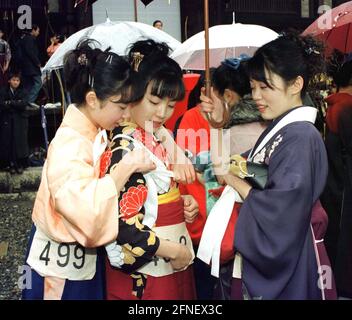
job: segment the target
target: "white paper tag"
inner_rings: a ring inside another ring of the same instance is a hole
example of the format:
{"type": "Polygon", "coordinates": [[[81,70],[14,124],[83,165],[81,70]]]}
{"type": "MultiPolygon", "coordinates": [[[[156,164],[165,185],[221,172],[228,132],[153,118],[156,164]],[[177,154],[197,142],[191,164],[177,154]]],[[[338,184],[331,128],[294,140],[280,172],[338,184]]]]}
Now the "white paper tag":
{"type": "Polygon", "coordinates": [[[72,244],[64,243],[59,243],[46,236],[47,235],[38,228],[37,228],[32,242],[27,262],[30,266],[42,276],[51,276],[71,280],[89,280],[93,278],[96,272],[96,261],[97,257],[95,248],[85,248],[77,243],[72,244]]]}
{"type": "MultiPolygon", "coordinates": [[[[195,256],[191,239],[187,230],[186,226],[184,222],[175,225],[159,227],[152,228],[158,237],[186,245],[192,254],[192,261],[195,256]]],[[[146,265],[136,271],[152,276],[159,277],[169,275],[182,270],[175,271],[172,267],[168,259],[155,256],[153,260],[146,265]]]]}

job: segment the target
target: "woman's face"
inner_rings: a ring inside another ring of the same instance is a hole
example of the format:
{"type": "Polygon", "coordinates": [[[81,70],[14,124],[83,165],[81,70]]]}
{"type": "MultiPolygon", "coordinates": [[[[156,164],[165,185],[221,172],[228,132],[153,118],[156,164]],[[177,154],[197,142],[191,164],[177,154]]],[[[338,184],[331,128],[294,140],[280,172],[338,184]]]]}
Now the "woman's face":
{"type": "Polygon", "coordinates": [[[251,79],[250,83],[252,91],[252,97],[256,104],[258,109],[262,116],[266,120],[271,120],[275,119],[297,105],[292,105],[293,102],[287,86],[284,81],[279,75],[273,73],[269,74],[266,70],[265,74],[272,88],[269,87],[263,82],[251,79]]]}
{"type": "Polygon", "coordinates": [[[119,102],[121,95],[116,95],[118,96],[113,96],[109,98],[102,103],[101,103],[99,107],[95,108],[92,112],[92,117],[96,124],[100,127],[107,130],[112,130],[116,127],[121,123],[127,120],[130,116],[130,106],[131,105],[119,102]]]}
{"type": "Polygon", "coordinates": [[[149,83],[145,94],[142,100],[131,107],[130,112],[131,116],[131,120],[146,131],[152,133],[156,131],[172,116],[176,102],[177,101],[172,101],[168,98],[160,98],[151,94],[152,84],[153,83],[149,83]]]}

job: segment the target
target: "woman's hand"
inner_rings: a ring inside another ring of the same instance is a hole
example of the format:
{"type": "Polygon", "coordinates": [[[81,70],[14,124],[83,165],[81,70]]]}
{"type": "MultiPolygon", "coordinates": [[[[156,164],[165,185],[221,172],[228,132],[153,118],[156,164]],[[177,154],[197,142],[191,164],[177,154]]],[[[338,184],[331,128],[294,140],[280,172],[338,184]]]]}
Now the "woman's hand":
{"type": "Polygon", "coordinates": [[[217,180],[217,182],[221,185],[225,185],[227,184],[225,180],[223,175],[217,175],[215,176],[217,180]]]}
{"type": "Polygon", "coordinates": [[[143,173],[148,172],[155,169],[156,167],[155,163],[151,160],[149,155],[147,151],[144,149],[134,149],[126,154],[120,161],[122,165],[129,166],[133,166],[133,172],[139,172],[143,173]]]}
{"type": "Polygon", "coordinates": [[[252,187],[247,181],[232,174],[228,174],[223,176],[226,183],[228,185],[234,188],[239,194],[243,200],[245,200],[249,193],[252,188],[252,187]]]}
{"type": "Polygon", "coordinates": [[[192,195],[184,195],[182,197],[184,201],[184,214],[185,222],[188,223],[192,223],[195,219],[197,216],[199,212],[199,207],[197,202],[192,195]]]}
{"type": "Polygon", "coordinates": [[[223,101],[219,98],[218,98],[214,92],[213,87],[211,89],[210,97],[206,97],[205,90],[204,86],[201,90],[201,94],[200,98],[201,102],[201,111],[205,113],[211,113],[212,119],[217,122],[221,122],[223,120],[223,116],[224,110],[223,101]]]}
{"type": "Polygon", "coordinates": [[[155,169],[156,165],[152,161],[149,156],[146,150],[142,149],[135,149],[129,152],[117,163],[113,165],[110,169],[109,174],[114,181],[118,195],[124,187],[127,182],[132,174],[136,172],[147,172],[155,169]]]}
{"type": "Polygon", "coordinates": [[[174,174],[174,180],[178,183],[186,184],[190,184],[194,182],[196,178],[196,177],[195,171],[193,165],[189,159],[185,157],[183,161],[187,163],[176,163],[172,166],[172,170],[174,174]]]}
{"type": "Polygon", "coordinates": [[[177,253],[175,258],[170,260],[171,265],[175,271],[180,271],[186,268],[192,261],[192,255],[190,251],[185,245],[179,244],[178,243],[178,248],[177,253]]]}

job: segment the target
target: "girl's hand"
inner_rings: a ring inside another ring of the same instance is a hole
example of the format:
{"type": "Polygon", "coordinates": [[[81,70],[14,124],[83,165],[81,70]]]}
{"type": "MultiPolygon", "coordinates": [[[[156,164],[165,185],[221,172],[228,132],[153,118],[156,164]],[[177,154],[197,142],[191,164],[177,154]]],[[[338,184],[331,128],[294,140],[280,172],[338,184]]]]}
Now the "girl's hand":
{"type": "Polygon", "coordinates": [[[239,194],[244,201],[247,197],[252,188],[252,187],[247,181],[232,174],[228,174],[224,176],[224,177],[226,184],[234,188],[239,194]]]}
{"type": "Polygon", "coordinates": [[[175,182],[185,184],[190,184],[194,182],[196,178],[195,170],[194,169],[193,165],[189,159],[185,159],[189,163],[177,163],[172,166],[172,170],[174,173],[174,178],[175,182]]]}
{"type": "Polygon", "coordinates": [[[133,166],[133,172],[139,172],[143,173],[148,172],[155,169],[156,167],[155,163],[151,160],[147,151],[143,149],[134,149],[126,154],[120,161],[123,165],[128,166],[133,166]]]}
{"type": "Polygon", "coordinates": [[[176,256],[176,258],[170,260],[170,262],[174,270],[179,271],[185,269],[192,261],[192,255],[189,249],[185,246],[181,244],[178,244],[178,250],[176,256]]]}
{"type": "Polygon", "coordinates": [[[215,176],[217,180],[217,182],[221,185],[226,185],[226,183],[225,179],[223,175],[217,175],[215,176]]]}
{"type": "Polygon", "coordinates": [[[199,207],[197,202],[192,195],[184,195],[182,197],[184,201],[184,212],[185,222],[188,223],[192,223],[195,219],[197,216],[199,212],[199,207]]]}
{"type": "Polygon", "coordinates": [[[211,113],[211,115],[214,121],[219,122],[223,121],[223,116],[224,108],[222,100],[218,98],[214,92],[213,88],[211,88],[211,93],[209,98],[205,94],[205,90],[204,86],[201,90],[201,94],[200,98],[201,102],[201,111],[205,113],[211,113]]]}

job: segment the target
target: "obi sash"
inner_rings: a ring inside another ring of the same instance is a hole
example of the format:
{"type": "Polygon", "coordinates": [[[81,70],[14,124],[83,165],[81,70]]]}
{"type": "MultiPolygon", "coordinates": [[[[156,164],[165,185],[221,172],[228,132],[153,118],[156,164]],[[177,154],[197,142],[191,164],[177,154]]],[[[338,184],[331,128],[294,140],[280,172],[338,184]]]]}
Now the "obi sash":
{"type": "MultiPolygon", "coordinates": [[[[178,187],[170,190],[167,194],[159,195],[158,198],[158,216],[155,224],[152,229],[158,237],[186,245],[192,253],[192,257],[194,258],[194,253],[191,239],[187,230],[184,218],[184,205],[178,187]]],[[[152,261],[136,271],[144,274],[156,277],[166,276],[177,272],[172,267],[169,259],[159,257],[155,257],[152,261]]]]}

